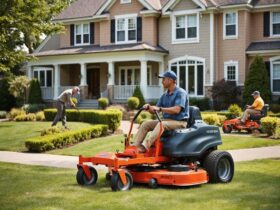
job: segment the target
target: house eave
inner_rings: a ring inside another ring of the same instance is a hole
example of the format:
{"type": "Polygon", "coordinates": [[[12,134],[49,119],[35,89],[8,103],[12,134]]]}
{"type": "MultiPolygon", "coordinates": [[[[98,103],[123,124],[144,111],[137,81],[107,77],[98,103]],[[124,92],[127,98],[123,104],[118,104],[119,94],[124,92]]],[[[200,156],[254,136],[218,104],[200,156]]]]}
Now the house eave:
{"type": "Polygon", "coordinates": [[[246,51],[246,53],[248,56],[263,55],[268,56],[278,54],[280,53],[280,50],[258,50],[256,51],[246,51]]]}
{"type": "Polygon", "coordinates": [[[101,15],[98,15],[86,17],[80,18],[76,18],[62,19],[58,20],[58,19],[52,21],[55,23],[66,23],[66,24],[82,21],[92,21],[94,22],[104,20],[108,20],[110,18],[110,14],[105,14],[101,15]]]}

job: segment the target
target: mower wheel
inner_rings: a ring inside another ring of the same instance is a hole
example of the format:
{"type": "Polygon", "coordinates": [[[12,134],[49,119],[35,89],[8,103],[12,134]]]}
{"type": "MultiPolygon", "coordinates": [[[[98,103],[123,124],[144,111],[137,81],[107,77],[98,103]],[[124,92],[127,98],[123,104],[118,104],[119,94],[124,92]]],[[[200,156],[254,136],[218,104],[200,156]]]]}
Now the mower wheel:
{"type": "Polygon", "coordinates": [[[229,152],[216,150],[214,151],[213,151],[205,158],[204,163],[204,167],[206,170],[208,174],[210,183],[227,183],[231,181],[233,177],[234,173],[234,163],[232,157],[229,152]]]}
{"type": "Polygon", "coordinates": [[[119,173],[113,173],[113,175],[111,177],[111,187],[112,191],[123,191],[130,190],[132,188],[133,184],[133,180],[132,175],[128,172],[126,170],[125,175],[127,180],[127,184],[125,185],[123,185],[123,184],[120,177],[119,173]]]}
{"type": "Polygon", "coordinates": [[[89,167],[89,168],[91,175],[92,176],[90,180],[87,177],[83,169],[84,168],[79,168],[77,173],[76,176],[77,183],[80,185],[94,185],[96,182],[98,178],[98,175],[96,169],[92,167],[89,167]]]}
{"type": "Polygon", "coordinates": [[[156,189],[158,185],[157,182],[157,180],[153,178],[151,178],[148,183],[149,187],[153,189],[156,189]]]}
{"type": "Polygon", "coordinates": [[[232,127],[230,125],[226,125],[222,127],[224,133],[231,133],[232,131],[232,127]]]}

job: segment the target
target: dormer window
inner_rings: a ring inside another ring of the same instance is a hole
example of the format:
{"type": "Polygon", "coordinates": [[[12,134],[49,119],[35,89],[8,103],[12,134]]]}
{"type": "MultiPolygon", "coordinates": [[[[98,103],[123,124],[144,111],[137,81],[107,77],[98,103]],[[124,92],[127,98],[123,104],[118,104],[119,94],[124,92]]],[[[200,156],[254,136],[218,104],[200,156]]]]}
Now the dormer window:
{"type": "Polygon", "coordinates": [[[86,45],[90,43],[89,36],[90,38],[90,33],[89,24],[87,23],[85,24],[76,24],[75,27],[75,45],[86,45]]]}
{"type": "Polygon", "coordinates": [[[137,21],[136,16],[125,17],[123,16],[118,16],[120,17],[116,17],[116,43],[135,43],[137,40],[137,21]]]}
{"type": "Polygon", "coordinates": [[[280,12],[272,12],[272,24],[271,22],[272,26],[272,36],[280,36],[280,12]]]}

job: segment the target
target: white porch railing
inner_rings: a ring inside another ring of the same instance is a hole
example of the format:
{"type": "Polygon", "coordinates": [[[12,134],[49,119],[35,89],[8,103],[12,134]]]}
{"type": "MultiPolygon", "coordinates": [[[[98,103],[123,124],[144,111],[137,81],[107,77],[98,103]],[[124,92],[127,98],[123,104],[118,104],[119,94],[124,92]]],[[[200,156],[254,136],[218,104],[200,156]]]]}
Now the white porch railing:
{"type": "MultiPolygon", "coordinates": [[[[127,99],[133,95],[134,89],[138,86],[134,85],[114,85],[113,88],[114,99],[127,99]]],[[[147,99],[155,99],[159,98],[162,93],[162,91],[161,86],[157,86],[153,85],[155,86],[148,86],[147,89],[147,95],[143,97],[145,97],[147,99]]]]}
{"type": "Polygon", "coordinates": [[[53,89],[52,87],[41,87],[42,98],[46,100],[47,98],[47,100],[52,99],[53,99],[54,96],[53,89]]]}

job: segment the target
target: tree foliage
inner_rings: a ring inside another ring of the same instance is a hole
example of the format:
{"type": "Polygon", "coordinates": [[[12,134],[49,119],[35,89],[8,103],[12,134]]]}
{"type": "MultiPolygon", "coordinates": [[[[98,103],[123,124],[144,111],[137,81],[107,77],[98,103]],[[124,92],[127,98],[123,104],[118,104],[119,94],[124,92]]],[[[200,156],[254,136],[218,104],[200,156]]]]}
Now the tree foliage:
{"type": "Polygon", "coordinates": [[[0,79],[0,110],[4,110],[9,111],[13,106],[14,108],[15,104],[16,101],[13,95],[10,94],[9,89],[9,83],[12,79],[12,77],[9,73],[8,75],[4,75],[6,76],[2,79],[0,79]]]}
{"type": "Polygon", "coordinates": [[[256,56],[250,66],[249,72],[246,78],[244,86],[243,98],[243,102],[248,104],[252,104],[254,98],[250,95],[256,90],[260,91],[261,95],[265,102],[266,103],[270,102],[271,97],[271,93],[269,85],[269,81],[267,71],[262,57],[258,56],[256,56]]]}
{"type": "Polygon", "coordinates": [[[47,35],[57,32],[63,27],[56,23],[51,22],[51,19],[69,4],[70,0],[1,0],[0,9],[0,71],[8,71],[21,62],[31,59],[31,57],[27,57],[27,52],[23,51],[23,46],[27,46],[28,53],[32,53],[39,44],[41,40],[40,37],[42,34],[47,35]]]}
{"type": "Polygon", "coordinates": [[[41,104],[42,102],[42,97],[40,85],[38,80],[37,79],[33,79],[30,81],[30,85],[28,101],[31,104],[41,104]]]}
{"type": "Polygon", "coordinates": [[[18,98],[18,105],[21,105],[26,102],[26,96],[27,88],[28,88],[30,83],[28,78],[25,76],[20,76],[16,77],[12,80],[9,82],[10,88],[9,86],[9,91],[17,100],[18,98]]]}

